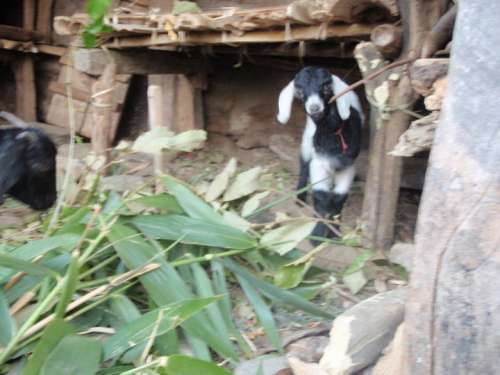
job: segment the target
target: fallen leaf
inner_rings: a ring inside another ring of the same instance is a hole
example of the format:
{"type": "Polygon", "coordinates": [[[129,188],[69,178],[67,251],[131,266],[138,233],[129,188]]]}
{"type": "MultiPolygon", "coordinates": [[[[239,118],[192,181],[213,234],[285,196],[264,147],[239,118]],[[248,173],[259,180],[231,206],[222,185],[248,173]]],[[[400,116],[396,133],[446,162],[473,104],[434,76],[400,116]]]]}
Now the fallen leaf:
{"type": "Polygon", "coordinates": [[[309,219],[299,219],[268,232],[263,235],[260,241],[261,245],[281,255],[284,255],[293,249],[312,232],[313,229],[316,224],[315,220],[309,219]]]}
{"type": "Polygon", "coordinates": [[[233,177],[236,172],[237,165],[237,161],[235,158],[231,158],[225,167],[223,171],[216,176],[210,185],[206,194],[205,197],[207,201],[211,202],[221,196],[227,188],[230,178],[233,177]]]}
{"type": "Polygon", "coordinates": [[[242,217],[246,217],[253,213],[253,212],[259,208],[262,199],[263,199],[269,195],[269,191],[265,191],[260,193],[256,194],[246,201],[242,209],[242,217]]]}
{"type": "Polygon", "coordinates": [[[160,128],[156,128],[144,133],[136,139],[132,147],[132,151],[154,154],[161,152],[163,150],[169,150],[189,152],[201,146],[201,145],[206,139],[207,135],[205,131],[201,130],[192,130],[176,134],[166,128],[162,127],[160,128]]]}
{"type": "Polygon", "coordinates": [[[351,293],[356,294],[365,286],[368,280],[366,278],[363,271],[360,269],[357,271],[343,276],[343,283],[348,287],[351,292],[351,293]]]}
{"type": "Polygon", "coordinates": [[[256,167],[241,173],[237,176],[234,182],[229,186],[224,195],[223,200],[227,202],[228,201],[232,201],[251,194],[260,188],[260,183],[259,178],[262,172],[262,167],[256,167]]]}

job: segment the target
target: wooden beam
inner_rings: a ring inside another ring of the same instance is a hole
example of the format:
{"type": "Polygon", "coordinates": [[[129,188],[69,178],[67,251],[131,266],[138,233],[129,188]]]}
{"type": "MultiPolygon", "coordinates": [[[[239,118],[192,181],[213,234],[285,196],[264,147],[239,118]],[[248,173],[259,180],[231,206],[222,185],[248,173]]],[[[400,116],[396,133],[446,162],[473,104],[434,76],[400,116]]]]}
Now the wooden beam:
{"type": "Polygon", "coordinates": [[[25,42],[32,41],[37,41],[43,39],[43,37],[40,33],[33,31],[14,26],[6,25],[0,25],[0,38],[8,39],[25,42]]]}
{"type": "Polygon", "coordinates": [[[108,63],[112,60],[116,65],[116,74],[176,74],[180,73],[185,74],[194,73],[203,69],[203,63],[201,59],[184,57],[179,53],[163,51],[146,50],[108,51],[100,49],[80,49],[75,52],[74,59],[74,65],[77,70],[94,76],[101,75],[108,63]]]}
{"type": "Polygon", "coordinates": [[[36,6],[35,4],[36,0],[23,0],[23,28],[24,30],[33,31],[35,27],[35,20],[36,6]]]}
{"type": "Polygon", "coordinates": [[[299,41],[315,41],[331,39],[342,39],[347,38],[368,39],[372,30],[374,29],[376,25],[355,23],[357,24],[337,24],[331,25],[323,29],[319,26],[293,26],[290,37],[284,29],[279,29],[249,31],[241,35],[226,33],[209,31],[205,32],[186,32],[183,38],[172,39],[168,34],[164,33],[153,36],[152,35],[142,36],[115,37],[106,46],[110,48],[145,47],[149,46],[172,45],[231,45],[260,43],[264,44],[273,43],[281,43],[299,41]]]}

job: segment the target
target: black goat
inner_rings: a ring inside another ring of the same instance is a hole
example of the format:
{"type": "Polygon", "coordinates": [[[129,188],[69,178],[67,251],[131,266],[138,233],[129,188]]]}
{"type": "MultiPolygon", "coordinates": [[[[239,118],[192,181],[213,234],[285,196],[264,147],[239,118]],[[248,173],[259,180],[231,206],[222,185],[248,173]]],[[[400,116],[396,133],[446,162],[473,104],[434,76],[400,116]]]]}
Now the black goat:
{"type": "Polygon", "coordinates": [[[27,127],[25,123],[11,114],[4,112],[0,112],[0,116],[12,123],[15,127],[0,128],[0,205],[5,193],[29,205],[34,209],[43,210],[51,207],[57,198],[56,187],[56,147],[50,138],[39,129],[27,127]]]}
{"type": "MultiPolygon", "coordinates": [[[[352,91],[341,97],[334,103],[330,104],[329,99],[347,87],[346,83],[323,68],[305,67],[295,77],[281,92],[279,98],[279,112],[277,118],[280,123],[284,124],[288,122],[291,113],[293,98],[303,101],[307,119],[302,139],[300,161],[300,175],[297,189],[302,189],[310,182],[312,186],[313,207],[322,217],[329,218],[340,214],[355,175],[355,169],[354,162],[360,151],[361,141],[361,128],[363,121],[363,115],[359,100],[356,94],[352,91]]],[[[313,231],[312,236],[332,238],[336,235],[323,223],[318,223],[313,231]]],[[[303,192],[297,197],[305,203],[307,196],[307,192],[303,192]]]]}

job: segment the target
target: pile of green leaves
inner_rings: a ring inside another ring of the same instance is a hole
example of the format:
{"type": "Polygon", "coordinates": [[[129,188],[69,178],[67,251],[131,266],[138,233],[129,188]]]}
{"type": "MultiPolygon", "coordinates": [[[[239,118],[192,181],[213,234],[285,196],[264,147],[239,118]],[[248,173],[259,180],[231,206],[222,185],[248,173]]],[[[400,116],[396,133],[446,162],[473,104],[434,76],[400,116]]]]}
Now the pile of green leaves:
{"type": "Polygon", "coordinates": [[[106,14],[112,3],[112,0],[87,0],[86,5],[86,11],[90,18],[90,22],[85,28],[82,33],[82,37],[85,47],[90,48],[95,47],[97,44],[98,37],[103,34],[108,33],[114,31],[111,27],[105,24],[104,19],[106,14]]]}
{"type": "MultiPolygon", "coordinates": [[[[230,373],[212,361],[225,361],[228,369],[242,358],[251,355],[251,350],[234,322],[229,291],[231,283],[238,283],[254,311],[270,342],[277,350],[281,350],[281,342],[269,302],[280,303],[315,316],[329,319],[333,317],[304,298],[297,289],[309,267],[311,259],[292,256],[296,244],[307,236],[312,224],[302,219],[273,228],[256,230],[249,226],[242,228],[241,223],[245,219],[235,220],[236,212],[226,215],[235,205],[219,207],[194,193],[193,189],[173,177],[165,176],[166,193],[152,195],[138,192],[122,195],[114,193],[95,193],[83,204],[64,207],[55,228],[41,238],[18,245],[2,244],[0,251],[0,373],[43,374],[125,374],[144,373],[176,375],[199,373],[208,375],[230,373]],[[188,343],[192,356],[182,355],[180,342],[188,343]]],[[[219,193],[234,202],[241,198],[240,186],[247,186],[257,172],[246,171],[234,178],[234,182],[219,193]]],[[[251,189],[242,192],[249,198],[242,208],[249,215],[257,211],[258,201],[249,205],[248,201],[262,193],[251,189]]]]}

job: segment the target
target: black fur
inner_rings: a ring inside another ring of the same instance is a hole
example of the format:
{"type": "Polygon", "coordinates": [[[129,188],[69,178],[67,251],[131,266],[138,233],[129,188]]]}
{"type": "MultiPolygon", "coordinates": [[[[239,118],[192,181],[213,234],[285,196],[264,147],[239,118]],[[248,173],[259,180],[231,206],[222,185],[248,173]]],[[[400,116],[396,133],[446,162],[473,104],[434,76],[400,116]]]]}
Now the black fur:
{"type": "Polygon", "coordinates": [[[50,138],[39,129],[10,127],[8,128],[0,128],[0,204],[2,203],[4,194],[9,195],[29,205],[34,209],[43,210],[52,206],[57,198],[56,187],[56,147],[50,138]]]}

